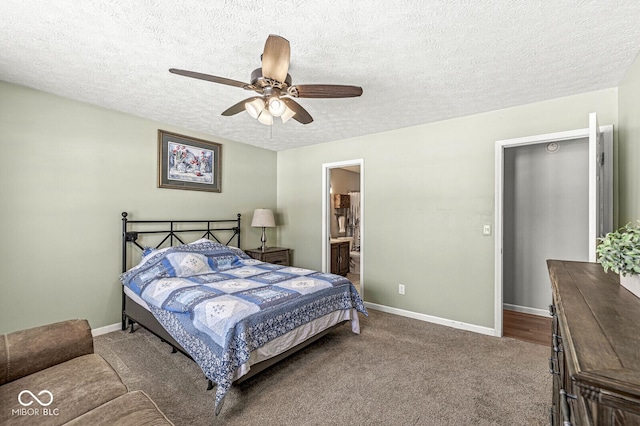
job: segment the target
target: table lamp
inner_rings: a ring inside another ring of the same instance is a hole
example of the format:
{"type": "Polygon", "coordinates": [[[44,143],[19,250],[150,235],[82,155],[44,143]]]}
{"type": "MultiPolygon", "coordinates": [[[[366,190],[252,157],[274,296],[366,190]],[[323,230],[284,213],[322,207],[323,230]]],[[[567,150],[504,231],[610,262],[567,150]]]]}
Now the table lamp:
{"type": "Polygon", "coordinates": [[[251,225],[253,227],[261,227],[262,229],[261,245],[260,249],[265,252],[266,246],[266,242],[265,227],[275,227],[275,221],[273,211],[269,209],[256,209],[255,208],[251,225]]]}

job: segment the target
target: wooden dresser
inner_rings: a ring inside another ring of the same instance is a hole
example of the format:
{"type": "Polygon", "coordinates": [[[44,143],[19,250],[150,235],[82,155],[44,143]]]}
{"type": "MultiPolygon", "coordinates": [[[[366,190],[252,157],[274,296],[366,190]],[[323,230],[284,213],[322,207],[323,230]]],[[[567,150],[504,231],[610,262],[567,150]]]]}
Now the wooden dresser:
{"type": "Polygon", "coordinates": [[[640,426],[640,300],[619,284],[619,277],[612,273],[604,273],[601,264],[551,260],[547,262],[552,285],[553,301],[550,310],[553,317],[552,349],[549,364],[550,371],[553,376],[553,401],[550,414],[552,425],[611,425],[640,426]]]}

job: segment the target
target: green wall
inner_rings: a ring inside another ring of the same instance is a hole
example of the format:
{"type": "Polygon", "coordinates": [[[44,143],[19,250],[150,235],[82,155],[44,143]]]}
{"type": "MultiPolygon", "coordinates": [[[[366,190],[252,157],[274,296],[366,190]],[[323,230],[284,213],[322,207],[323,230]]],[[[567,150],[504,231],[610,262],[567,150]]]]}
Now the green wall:
{"type": "Polygon", "coordinates": [[[417,313],[489,328],[494,327],[494,238],[481,235],[483,224],[494,222],[494,148],[496,140],[586,128],[589,112],[597,112],[600,124],[617,124],[617,89],[614,88],[377,134],[278,152],[278,210],[282,220],[278,228],[279,244],[294,248],[293,257],[296,266],[321,269],[322,164],[364,158],[364,295],[367,302],[417,313]],[[398,283],[406,285],[406,296],[397,295],[398,283]]]}
{"type": "Polygon", "coordinates": [[[617,153],[619,186],[620,225],[640,220],[640,84],[640,57],[639,55],[619,85],[619,140],[617,153]]]}
{"type": "Polygon", "coordinates": [[[242,244],[245,248],[259,244],[260,231],[249,227],[253,209],[257,207],[276,208],[276,156],[273,152],[78,102],[0,81],[0,143],[3,159],[0,174],[1,185],[0,250],[3,271],[0,286],[0,333],[70,318],[87,318],[94,329],[120,321],[120,246],[121,212],[128,211],[132,219],[202,218],[234,218],[238,212],[244,216],[242,244]],[[157,129],[166,130],[222,143],[222,193],[214,193],[157,188],[157,129]]]}
{"type": "MultiPolygon", "coordinates": [[[[494,307],[493,237],[482,237],[482,224],[494,222],[494,144],[496,140],[588,127],[588,112],[597,112],[600,124],[616,125],[616,203],[621,224],[640,218],[640,171],[640,60],[636,60],[619,87],[424,125],[301,148],[277,153],[74,101],[0,81],[0,142],[4,156],[1,170],[0,247],[5,272],[0,287],[0,333],[73,317],[88,318],[94,329],[119,322],[120,212],[128,210],[133,218],[175,218],[232,217],[238,212],[243,214],[243,247],[251,247],[259,241],[261,231],[248,227],[254,207],[278,208],[278,244],[292,248],[295,265],[321,269],[321,207],[322,163],[364,158],[365,260],[365,298],[369,302],[431,316],[492,328],[494,307]],[[158,128],[223,143],[222,194],[157,188],[157,132],[158,128]],[[397,295],[397,283],[406,284],[406,296],[397,295]]],[[[276,240],[273,229],[268,239],[276,240]]]]}

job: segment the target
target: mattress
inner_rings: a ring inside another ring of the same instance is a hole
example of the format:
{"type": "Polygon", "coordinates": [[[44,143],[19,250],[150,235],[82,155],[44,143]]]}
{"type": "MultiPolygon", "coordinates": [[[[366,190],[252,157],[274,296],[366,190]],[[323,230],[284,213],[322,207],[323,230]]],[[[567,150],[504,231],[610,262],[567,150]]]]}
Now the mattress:
{"type": "MultiPolygon", "coordinates": [[[[349,309],[337,310],[298,327],[268,342],[264,345],[250,352],[250,356],[247,362],[243,364],[237,369],[234,379],[235,381],[249,372],[251,366],[260,362],[276,356],[301,343],[313,336],[343,321],[347,320],[351,322],[351,328],[354,333],[359,334],[360,332],[359,319],[355,308],[349,309]]],[[[142,299],[133,291],[127,287],[123,287],[125,294],[136,303],[148,311],[150,310],[146,302],[142,299]]]]}

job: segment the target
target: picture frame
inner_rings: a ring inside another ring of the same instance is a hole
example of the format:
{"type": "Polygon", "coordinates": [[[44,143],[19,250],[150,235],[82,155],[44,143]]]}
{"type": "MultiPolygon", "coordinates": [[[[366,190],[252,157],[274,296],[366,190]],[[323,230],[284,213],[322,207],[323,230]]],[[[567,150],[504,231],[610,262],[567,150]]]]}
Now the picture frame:
{"type": "Polygon", "coordinates": [[[158,187],[162,188],[216,192],[221,192],[221,164],[222,148],[221,144],[158,129],[158,187]]]}

